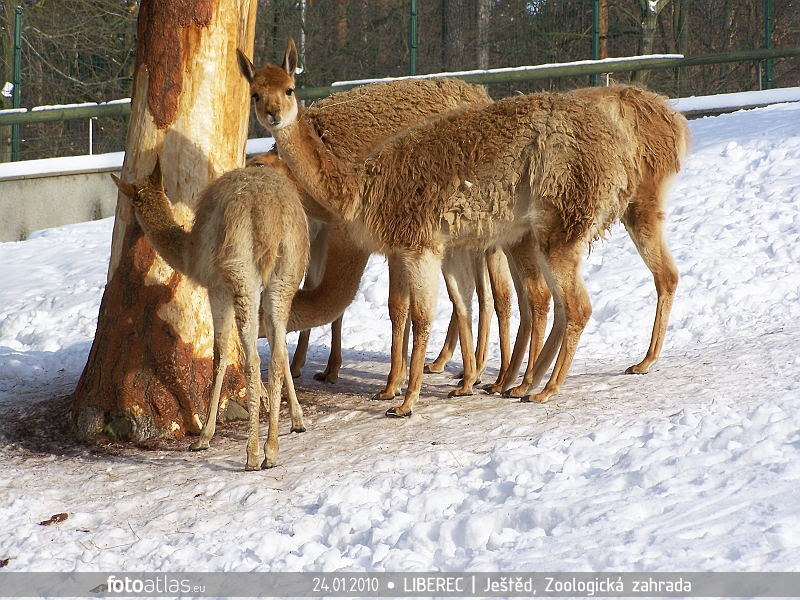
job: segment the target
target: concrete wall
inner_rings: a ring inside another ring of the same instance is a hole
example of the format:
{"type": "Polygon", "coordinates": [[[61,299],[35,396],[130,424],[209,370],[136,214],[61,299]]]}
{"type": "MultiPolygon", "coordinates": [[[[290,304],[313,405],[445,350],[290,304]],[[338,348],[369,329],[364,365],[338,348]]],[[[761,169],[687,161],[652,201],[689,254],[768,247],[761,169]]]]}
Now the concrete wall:
{"type": "Polygon", "coordinates": [[[114,216],[118,190],[108,174],[112,172],[119,176],[120,169],[114,168],[95,172],[74,174],[46,174],[35,176],[0,178],[0,242],[22,241],[33,231],[114,216]]]}
{"type": "MultiPolygon", "coordinates": [[[[23,241],[33,231],[114,216],[116,208],[117,189],[110,177],[110,172],[119,176],[124,158],[123,152],[89,156],[65,157],[9,163],[0,163],[0,242],[23,241]]],[[[246,151],[248,157],[269,151],[273,145],[272,138],[248,139],[246,151]]]]}

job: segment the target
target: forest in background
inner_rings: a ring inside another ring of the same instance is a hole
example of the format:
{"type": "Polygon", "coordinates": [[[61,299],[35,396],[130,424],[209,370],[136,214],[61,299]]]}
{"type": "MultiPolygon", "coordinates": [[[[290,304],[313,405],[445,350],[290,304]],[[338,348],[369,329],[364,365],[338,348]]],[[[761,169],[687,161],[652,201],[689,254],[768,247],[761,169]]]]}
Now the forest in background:
{"type": "MultiPolygon", "coordinates": [[[[24,107],[114,100],[129,97],[135,59],[137,0],[0,0],[0,85],[12,79],[15,7],[23,6],[21,103],[24,107]]],[[[592,57],[592,1],[512,0],[418,0],[416,70],[418,74],[527,65],[588,59],[592,57]]],[[[343,80],[408,75],[410,58],[409,29],[411,0],[259,0],[254,64],[280,61],[288,37],[294,37],[301,51],[303,72],[298,77],[299,86],[321,86],[343,80]]],[[[601,58],[657,53],[708,54],[765,47],[764,0],[601,0],[601,58]]],[[[640,82],[671,97],[758,89],[761,65],[753,61],[649,72],[640,82]]],[[[21,126],[20,159],[88,153],[88,123],[84,120],[21,126]]],[[[771,0],[773,47],[800,46],[800,1],[771,0]]],[[[99,119],[92,125],[94,153],[122,150],[127,126],[125,117],[99,119]]],[[[491,85],[489,90],[494,98],[544,89],[562,90],[589,85],[588,77],[491,85]]],[[[773,60],[772,87],[800,86],[800,62],[797,58],[773,60]]],[[[0,161],[8,160],[9,127],[0,132],[0,161]]],[[[0,95],[0,108],[11,108],[11,99],[0,95]]],[[[615,81],[630,81],[630,73],[614,74],[615,81]]],[[[251,138],[266,134],[251,124],[251,138]]]]}

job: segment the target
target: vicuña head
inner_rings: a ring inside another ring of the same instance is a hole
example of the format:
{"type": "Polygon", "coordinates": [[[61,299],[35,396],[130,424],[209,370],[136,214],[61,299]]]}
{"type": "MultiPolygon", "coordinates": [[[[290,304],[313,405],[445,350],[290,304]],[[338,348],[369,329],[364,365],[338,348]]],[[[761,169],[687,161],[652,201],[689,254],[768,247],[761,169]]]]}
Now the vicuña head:
{"type": "Polygon", "coordinates": [[[243,75],[251,86],[251,96],[254,101],[256,116],[260,123],[270,130],[276,130],[284,127],[297,119],[298,113],[298,105],[295,98],[295,80],[294,76],[298,62],[298,55],[294,42],[290,37],[281,67],[269,64],[257,70],[249,59],[237,48],[237,56],[240,69],[243,75]]]}

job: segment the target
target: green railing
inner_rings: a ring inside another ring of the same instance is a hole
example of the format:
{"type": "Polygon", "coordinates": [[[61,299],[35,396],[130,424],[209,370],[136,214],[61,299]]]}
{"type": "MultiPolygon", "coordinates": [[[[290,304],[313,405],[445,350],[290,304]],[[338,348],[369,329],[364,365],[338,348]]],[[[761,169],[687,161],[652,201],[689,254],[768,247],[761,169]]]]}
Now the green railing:
{"type": "MultiPolygon", "coordinates": [[[[800,56],[800,46],[784,48],[775,48],[689,56],[671,55],[643,56],[580,61],[569,63],[536,66],[513,69],[502,69],[466,72],[451,75],[471,83],[484,84],[504,83],[563,77],[574,77],[610,73],[688,67],[735,62],[758,61],[769,59],[795,57],[800,56]]],[[[300,88],[297,92],[301,99],[316,99],[363,84],[368,81],[383,81],[379,79],[354,82],[346,82],[333,86],[300,88]]],[[[425,75],[430,78],[436,75],[425,75]]]]}
{"type": "MultiPolygon", "coordinates": [[[[622,72],[688,67],[735,62],[756,61],[800,56],[800,46],[784,48],[774,48],[690,56],[672,55],[643,56],[580,61],[575,62],[527,67],[417,76],[422,77],[453,76],[471,83],[484,84],[502,83],[564,77],[573,77],[622,72]]],[[[124,100],[107,103],[51,108],[27,111],[0,111],[0,126],[129,115],[130,111],[130,100],[124,100]]],[[[300,99],[316,99],[372,81],[384,81],[389,79],[348,82],[331,86],[298,88],[297,94],[300,99]]]]}

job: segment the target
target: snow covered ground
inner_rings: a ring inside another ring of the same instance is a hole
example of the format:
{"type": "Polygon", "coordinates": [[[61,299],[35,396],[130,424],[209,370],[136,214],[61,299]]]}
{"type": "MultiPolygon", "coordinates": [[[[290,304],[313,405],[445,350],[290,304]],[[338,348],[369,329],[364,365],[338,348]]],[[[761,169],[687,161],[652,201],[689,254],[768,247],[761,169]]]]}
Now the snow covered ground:
{"type": "MultiPolygon", "coordinates": [[[[671,192],[667,235],[682,276],[661,361],[647,376],[626,376],[623,370],[644,356],[656,303],[652,279],[621,226],[586,259],[584,270],[594,310],[562,392],[548,405],[532,405],[488,395],[449,399],[450,375],[426,376],[422,397],[409,420],[385,419],[386,403],[369,400],[388,373],[387,273],[383,258],[372,259],[356,301],[345,315],[343,379],[334,387],[310,379],[327,358],[328,331],[314,331],[310,361],[297,384],[309,431],[290,435],[284,418],[279,468],[255,473],[243,472],[245,424],[221,426],[209,452],[189,453],[184,442],[163,442],[148,448],[75,446],[65,440],[68,402],[89,352],[106,274],[112,224],[109,220],[39,232],[23,242],[0,244],[0,559],[13,571],[81,570],[180,571],[230,570],[717,571],[791,571],[800,565],[800,146],[800,104],[784,104],[691,122],[696,147],[671,192]],[[56,513],[68,513],[68,520],[49,526],[38,524],[56,513]]],[[[433,358],[443,340],[450,309],[441,285],[437,327],[428,354],[433,358]]]]}

